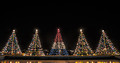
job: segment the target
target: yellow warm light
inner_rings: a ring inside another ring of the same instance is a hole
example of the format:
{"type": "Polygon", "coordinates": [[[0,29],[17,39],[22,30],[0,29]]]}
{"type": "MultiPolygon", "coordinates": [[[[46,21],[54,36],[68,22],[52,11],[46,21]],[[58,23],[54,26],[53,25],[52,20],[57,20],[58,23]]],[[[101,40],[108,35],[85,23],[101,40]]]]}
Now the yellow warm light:
{"type": "Polygon", "coordinates": [[[87,63],[89,63],[88,61],[87,63]]]}
{"type": "Polygon", "coordinates": [[[104,30],[101,31],[104,32],[104,30]]]}
{"type": "Polygon", "coordinates": [[[77,61],[74,63],[79,63],[77,61]]]}
{"type": "Polygon", "coordinates": [[[12,61],[9,62],[12,63],[12,61]]]}
{"type": "Polygon", "coordinates": [[[15,30],[12,31],[15,32],[15,30]]]}
{"type": "Polygon", "coordinates": [[[39,62],[37,63],[42,63],[40,62],[39,62]]]}
{"type": "Polygon", "coordinates": [[[6,63],[6,61],[3,62],[6,63]]]}
{"type": "Polygon", "coordinates": [[[38,29],[36,29],[36,32],[38,32],[38,29]]]}
{"type": "Polygon", "coordinates": [[[80,29],[80,32],[82,32],[82,29],[80,29]]]}
{"type": "Polygon", "coordinates": [[[93,63],[93,61],[91,62],[93,63]]]}
{"type": "Polygon", "coordinates": [[[100,62],[99,62],[97,63],[102,63],[100,62]]]}

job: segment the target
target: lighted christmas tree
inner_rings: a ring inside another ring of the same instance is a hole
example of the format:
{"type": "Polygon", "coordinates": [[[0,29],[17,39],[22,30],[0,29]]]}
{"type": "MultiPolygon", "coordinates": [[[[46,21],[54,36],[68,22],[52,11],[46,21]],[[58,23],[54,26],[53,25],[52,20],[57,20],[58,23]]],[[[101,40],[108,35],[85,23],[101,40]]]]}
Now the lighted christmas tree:
{"type": "Polygon", "coordinates": [[[45,55],[41,46],[40,39],[39,40],[38,30],[36,28],[36,31],[33,37],[32,41],[29,46],[28,49],[25,54],[27,56],[45,56],[45,55]]]}
{"type": "Polygon", "coordinates": [[[14,29],[6,45],[2,50],[2,54],[5,55],[22,55],[22,53],[18,44],[18,43],[17,39],[16,34],[14,29]]]}
{"type": "Polygon", "coordinates": [[[52,48],[49,54],[50,55],[59,55],[57,56],[62,55],[69,55],[66,49],[63,41],[62,38],[60,31],[60,29],[57,29],[57,33],[55,38],[54,41],[52,48]]]}
{"type": "Polygon", "coordinates": [[[75,51],[73,55],[80,56],[88,56],[93,55],[93,52],[90,47],[86,39],[84,34],[83,33],[81,28],[80,31],[80,36],[79,34],[77,45],[75,51]]]}
{"type": "Polygon", "coordinates": [[[110,39],[108,39],[108,37],[105,32],[106,31],[102,30],[102,35],[101,35],[99,43],[95,53],[97,54],[95,55],[119,55],[119,53],[115,47],[114,46],[110,39]]]}

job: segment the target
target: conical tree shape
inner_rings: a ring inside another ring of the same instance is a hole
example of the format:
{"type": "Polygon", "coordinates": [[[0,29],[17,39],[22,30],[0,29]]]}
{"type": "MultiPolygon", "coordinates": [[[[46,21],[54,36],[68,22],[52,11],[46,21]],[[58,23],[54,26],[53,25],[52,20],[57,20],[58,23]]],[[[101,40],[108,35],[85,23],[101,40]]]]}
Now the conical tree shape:
{"type": "Polygon", "coordinates": [[[97,54],[95,55],[119,55],[119,53],[115,47],[114,48],[113,44],[109,38],[108,40],[108,37],[104,31],[103,29],[102,31],[102,35],[101,35],[99,43],[95,53],[97,54]]]}
{"type": "Polygon", "coordinates": [[[83,33],[81,28],[80,30],[80,36],[79,34],[77,45],[75,51],[73,55],[80,56],[88,56],[93,55],[93,52],[90,47],[89,44],[88,44],[84,34],[83,33]]]}
{"type": "Polygon", "coordinates": [[[45,56],[45,55],[41,46],[40,39],[39,40],[38,30],[36,28],[36,31],[32,39],[31,43],[28,48],[28,49],[25,54],[27,55],[25,56],[45,56]]]}
{"type": "Polygon", "coordinates": [[[63,41],[62,38],[60,31],[60,29],[57,29],[57,33],[55,38],[54,41],[52,48],[49,54],[50,55],[69,55],[66,49],[63,41]]]}
{"type": "Polygon", "coordinates": [[[17,39],[16,34],[14,29],[6,45],[3,49],[2,51],[3,55],[22,55],[22,53],[18,44],[18,43],[17,39]]]}

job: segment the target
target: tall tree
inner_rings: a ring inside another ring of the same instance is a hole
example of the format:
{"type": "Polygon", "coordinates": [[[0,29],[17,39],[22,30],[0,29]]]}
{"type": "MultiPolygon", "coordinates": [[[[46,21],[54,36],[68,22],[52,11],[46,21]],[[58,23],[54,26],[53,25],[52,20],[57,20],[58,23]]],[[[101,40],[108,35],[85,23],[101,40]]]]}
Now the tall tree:
{"type": "Polygon", "coordinates": [[[119,55],[120,54],[114,46],[113,44],[106,34],[104,30],[102,30],[102,35],[101,35],[99,43],[95,53],[97,54],[95,55],[119,55]]]}
{"type": "Polygon", "coordinates": [[[14,29],[9,39],[8,40],[8,41],[6,45],[2,50],[3,55],[21,55],[22,53],[18,44],[18,42],[15,31],[14,29]]]}
{"type": "Polygon", "coordinates": [[[80,34],[78,38],[78,40],[75,51],[73,55],[80,56],[88,56],[93,55],[93,52],[90,47],[86,39],[84,34],[83,33],[81,28],[80,30],[80,34]]]}
{"type": "Polygon", "coordinates": [[[62,38],[60,31],[60,29],[57,29],[57,33],[55,38],[54,41],[52,48],[49,54],[50,55],[69,55],[66,49],[63,41],[62,38]]]}
{"type": "Polygon", "coordinates": [[[45,56],[45,55],[41,46],[40,40],[39,37],[37,28],[35,33],[36,34],[34,34],[31,42],[28,48],[28,49],[25,54],[27,55],[25,56],[45,56]]]}

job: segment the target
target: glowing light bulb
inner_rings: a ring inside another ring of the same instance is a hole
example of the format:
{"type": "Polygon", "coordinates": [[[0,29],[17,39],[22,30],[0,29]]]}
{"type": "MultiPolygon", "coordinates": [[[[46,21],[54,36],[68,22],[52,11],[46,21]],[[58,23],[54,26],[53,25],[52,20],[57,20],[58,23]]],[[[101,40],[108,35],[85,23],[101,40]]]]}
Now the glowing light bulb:
{"type": "Polygon", "coordinates": [[[36,29],[36,32],[38,32],[38,29],[36,29]]]}
{"type": "Polygon", "coordinates": [[[15,32],[15,30],[12,31],[15,32]]]}
{"type": "Polygon", "coordinates": [[[80,29],[80,32],[82,32],[82,29],[80,29]]]}
{"type": "Polygon", "coordinates": [[[111,60],[110,63],[112,63],[111,60]]]}
{"type": "Polygon", "coordinates": [[[79,63],[77,61],[74,63],[79,63]]]}
{"type": "Polygon", "coordinates": [[[57,29],[57,32],[60,32],[60,29],[57,29]]]}
{"type": "Polygon", "coordinates": [[[38,33],[38,29],[37,28],[35,33],[37,34],[38,33]]]}
{"type": "Polygon", "coordinates": [[[104,32],[104,30],[101,31],[104,32]]]}
{"type": "Polygon", "coordinates": [[[87,63],[89,63],[88,60],[87,63]]]}

